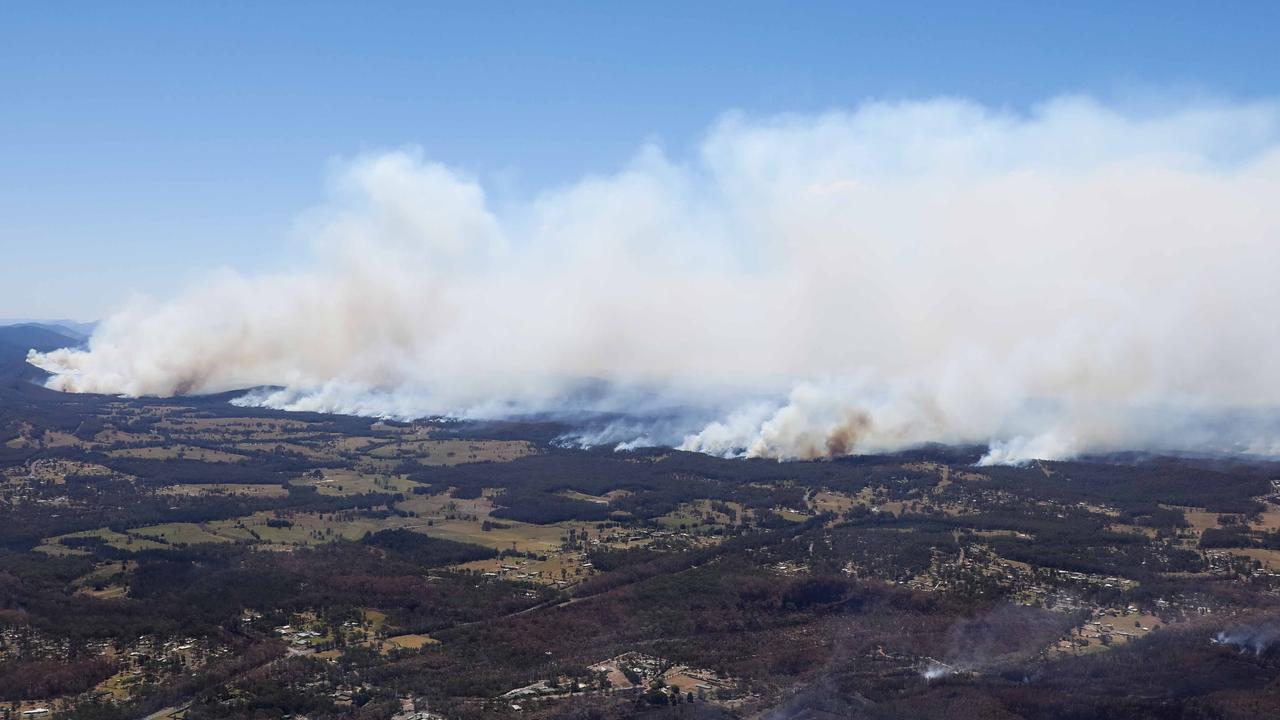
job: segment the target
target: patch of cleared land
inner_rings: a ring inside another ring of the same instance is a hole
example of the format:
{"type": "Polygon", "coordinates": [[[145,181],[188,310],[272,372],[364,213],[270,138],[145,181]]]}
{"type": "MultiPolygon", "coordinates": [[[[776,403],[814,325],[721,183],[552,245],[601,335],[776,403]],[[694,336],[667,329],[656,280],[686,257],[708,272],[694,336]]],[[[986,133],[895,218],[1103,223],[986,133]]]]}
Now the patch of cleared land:
{"type": "Polygon", "coordinates": [[[279,455],[290,455],[320,460],[334,458],[334,453],[296,442],[274,441],[253,441],[235,444],[236,448],[258,453],[271,453],[279,455]]]}
{"type": "Polygon", "coordinates": [[[843,493],[825,490],[815,493],[809,500],[810,506],[819,513],[833,513],[837,515],[841,515],[859,504],[858,500],[843,493]]]}
{"type": "Polygon", "coordinates": [[[369,455],[383,459],[414,459],[423,464],[447,466],[475,462],[505,462],[536,453],[536,449],[526,441],[503,441],[493,440],[483,441],[461,440],[414,440],[388,443],[369,451],[369,455]]]}
{"type": "Polygon", "coordinates": [[[1257,548],[1245,548],[1241,549],[1231,549],[1229,553],[1248,558],[1262,563],[1263,567],[1270,570],[1280,570],[1280,550],[1265,549],[1257,548]]]}
{"type": "Polygon", "coordinates": [[[419,484],[398,475],[375,473],[365,473],[342,469],[326,469],[320,472],[320,477],[302,476],[291,482],[295,485],[310,485],[315,487],[321,495],[350,495],[376,492],[411,493],[419,484]]]}
{"type": "Polygon", "coordinates": [[[222,483],[210,483],[208,484],[177,484],[160,488],[157,492],[161,494],[189,496],[216,495],[233,495],[274,497],[287,495],[288,491],[283,486],[274,484],[244,484],[222,483]]]}
{"type": "Polygon", "coordinates": [[[219,542],[227,542],[228,538],[208,531],[205,524],[189,523],[167,523],[130,529],[127,534],[135,537],[149,540],[160,539],[171,545],[219,542]]]}
{"type": "Polygon", "coordinates": [[[753,518],[754,514],[737,502],[725,503],[732,512],[728,513],[715,509],[711,501],[705,499],[683,504],[673,511],[658,518],[658,524],[667,529],[689,529],[723,527],[739,525],[753,518]]]}
{"type": "Polygon", "coordinates": [[[146,459],[182,459],[213,463],[232,463],[246,460],[245,456],[222,451],[182,444],[133,448],[109,451],[108,455],[114,457],[124,457],[146,459]]]}
{"type": "Polygon", "coordinates": [[[427,635],[419,634],[405,634],[387,638],[382,643],[382,652],[388,652],[392,650],[403,649],[415,650],[433,644],[438,644],[439,641],[427,635]]]}
{"type": "MultiPolygon", "coordinates": [[[[163,549],[167,545],[105,528],[68,534],[58,537],[46,539],[44,543],[35,549],[52,554],[67,554],[74,549],[58,542],[61,538],[70,538],[93,537],[101,538],[108,545],[123,550],[163,549]]],[[[79,550],[74,552],[79,555],[79,550]]]]}

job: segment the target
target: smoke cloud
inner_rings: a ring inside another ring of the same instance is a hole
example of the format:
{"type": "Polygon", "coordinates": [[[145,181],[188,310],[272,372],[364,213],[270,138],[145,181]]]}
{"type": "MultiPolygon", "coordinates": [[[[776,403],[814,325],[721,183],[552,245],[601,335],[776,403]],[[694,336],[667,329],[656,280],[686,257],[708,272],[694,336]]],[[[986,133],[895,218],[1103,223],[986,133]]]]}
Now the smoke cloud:
{"type": "Polygon", "coordinates": [[[1272,625],[1247,625],[1221,631],[1214,637],[1214,642],[1235,647],[1242,652],[1251,652],[1256,656],[1261,656],[1275,646],[1280,643],[1280,626],[1272,625]]]}
{"type": "Polygon", "coordinates": [[[63,391],[165,396],[260,387],[241,401],[273,407],[400,417],[443,415],[480,417],[589,410],[626,413],[633,418],[592,441],[661,443],[718,454],[805,458],[898,449],[933,441],[989,444],[986,462],[1005,463],[1127,448],[1280,454],[1274,408],[1280,405],[1280,282],[1280,105],[1196,102],[1140,112],[1111,107],[1086,97],[1060,97],[1018,114],[957,99],[864,104],[850,111],[759,118],[730,113],[714,124],[692,158],[676,158],[647,145],[622,169],[544,191],[499,213],[477,180],[406,150],[354,158],[332,177],[332,198],[299,221],[310,248],[287,274],[218,272],[173,299],[133,301],[99,326],[86,349],[31,354],[29,361],[54,373],[48,386],[63,391]]]}

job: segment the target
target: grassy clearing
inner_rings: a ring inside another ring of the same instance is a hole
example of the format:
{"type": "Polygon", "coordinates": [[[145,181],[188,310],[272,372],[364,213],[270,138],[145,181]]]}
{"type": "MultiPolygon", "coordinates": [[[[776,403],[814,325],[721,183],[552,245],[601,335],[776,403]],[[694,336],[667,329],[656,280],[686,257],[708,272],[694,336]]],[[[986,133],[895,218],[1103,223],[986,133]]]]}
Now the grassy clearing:
{"type": "Polygon", "coordinates": [[[1081,655],[1105,651],[1112,647],[1137,640],[1163,625],[1163,621],[1157,616],[1136,612],[1110,611],[1096,616],[1070,632],[1067,637],[1061,639],[1052,650],[1055,654],[1066,654],[1081,655]]]}
{"type": "Polygon", "coordinates": [[[268,484],[246,484],[212,483],[210,484],[178,484],[160,488],[157,492],[161,494],[188,496],[223,495],[232,495],[262,497],[275,497],[287,495],[288,491],[282,485],[268,484]]]}
{"type": "Polygon", "coordinates": [[[40,441],[41,445],[46,448],[63,447],[82,447],[86,444],[74,435],[69,433],[53,430],[47,430],[43,435],[40,441]]]}
{"type": "Polygon", "coordinates": [[[505,521],[497,521],[510,527],[483,531],[483,518],[475,521],[463,520],[432,520],[429,525],[421,524],[415,529],[430,536],[482,545],[498,550],[514,550],[524,552],[546,553],[558,549],[568,524],[559,526],[551,525],[545,526],[505,521]]]}
{"type": "Polygon", "coordinates": [[[279,455],[290,455],[319,460],[336,459],[336,452],[328,451],[296,442],[276,441],[252,441],[235,444],[236,448],[252,452],[263,453],[271,453],[279,455]]]}
{"type": "Polygon", "coordinates": [[[1155,538],[1158,533],[1154,528],[1130,524],[1120,523],[1113,523],[1108,526],[1108,530],[1114,532],[1127,534],[1142,535],[1148,538],[1155,538]]]}
{"type": "Polygon", "coordinates": [[[1280,570],[1280,550],[1276,550],[1256,548],[1245,548],[1243,549],[1231,549],[1231,554],[1249,558],[1251,560],[1255,560],[1262,563],[1263,567],[1270,570],[1280,570]]]}
{"type": "Polygon", "coordinates": [[[78,589],[76,593],[82,595],[102,600],[109,599],[118,599],[128,597],[128,592],[126,587],[121,584],[110,584],[100,587],[86,587],[78,589]]]}
{"type": "Polygon", "coordinates": [[[365,473],[343,469],[324,469],[320,478],[302,477],[292,481],[296,485],[310,485],[315,487],[321,495],[349,495],[374,492],[387,493],[385,492],[410,494],[419,484],[398,475],[378,473],[365,473]]]}
{"type": "Polygon", "coordinates": [[[1218,520],[1220,513],[1209,512],[1205,510],[1197,508],[1176,508],[1183,510],[1185,519],[1197,533],[1202,533],[1208,529],[1219,528],[1220,524],[1218,520]]]}
{"type": "Polygon", "coordinates": [[[36,549],[45,552],[50,552],[54,554],[84,554],[80,552],[70,553],[63,553],[49,550],[50,547],[66,550],[72,549],[57,542],[63,538],[92,537],[100,538],[108,545],[119,549],[133,551],[151,549],[164,549],[166,545],[127,534],[114,531],[107,528],[101,528],[95,530],[83,531],[46,539],[42,545],[36,549]]]}
{"type": "Polygon", "coordinates": [[[606,496],[596,496],[572,490],[564,490],[557,493],[560,496],[575,500],[599,504],[606,505],[610,502],[610,498],[606,496]]]}
{"type": "Polygon", "coordinates": [[[810,506],[819,513],[832,513],[840,515],[860,504],[858,500],[843,493],[823,490],[816,493],[809,500],[810,506]]]}
{"type": "Polygon", "coordinates": [[[368,625],[372,632],[377,633],[382,631],[386,625],[387,614],[373,608],[366,608],[362,610],[362,619],[365,624],[368,625]]]}
{"type": "Polygon", "coordinates": [[[535,447],[524,441],[507,441],[487,440],[481,441],[459,440],[410,440],[389,443],[368,452],[370,456],[385,459],[414,459],[423,464],[445,466],[476,462],[505,462],[536,453],[535,447]]]}
{"type": "Polygon", "coordinates": [[[11,481],[26,482],[33,480],[39,482],[58,484],[64,483],[66,475],[80,475],[98,477],[108,477],[114,475],[113,471],[104,466],[92,463],[71,460],[51,459],[42,459],[25,466],[16,466],[7,470],[5,474],[11,481]]]}
{"type": "Polygon", "coordinates": [[[99,693],[108,693],[114,701],[123,701],[129,699],[139,680],[139,675],[136,670],[125,669],[99,683],[94,689],[99,693]]]}
{"type": "Polygon", "coordinates": [[[122,598],[127,596],[127,590],[124,584],[127,574],[137,569],[137,563],[133,561],[107,561],[98,563],[92,571],[77,579],[72,584],[76,594],[102,599],[122,598]]]}
{"type": "Polygon", "coordinates": [[[326,443],[326,447],[338,453],[345,453],[362,452],[371,446],[383,441],[373,437],[361,436],[344,436],[326,443]]]}
{"type": "Polygon", "coordinates": [[[453,569],[484,573],[491,573],[507,579],[545,584],[551,584],[562,581],[570,583],[578,581],[591,574],[590,568],[584,566],[577,553],[568,552],[549,555],[546,560],[540,560],[516,557],[495,558],[470,562],[452,567],[453,569]]]}
{"type": "Polygon", "coordinates": [[[749,520],[754,514],[739,503],[725,503],[734,511],[733,515],[714,510],[711,501],[703,499],[683,504],[670,513],[659,517],[657,521],[664,529],[673,530],[724,527],[736,525],[749,520]]]}
{"type": "Polygon", "coordinates": [[[788,508],[776,507],[772,509],[779,515],[785,519],[792,522],[804,522],[810,517],[807,515],[788,508]]]}
{"type": "Polygon", "coordinates": [[[278,433],[289,432],[293,433],[304,432],[310,429],[307,423],[301,421],[286,419],[267,419],[232,417],[204,418],[180,417],[169,417],[159,425],[169,431],[210,432],[230,430],[250,431],[256,433],[278,433]]]}
{"type": "Polygon", "coordinates": [[[170,545],[184,544],[215,543],[229,542],[228,538],[206,530],[202,524],[192,523],[167,523],[130,529],[127,534],[135,537],[144,539],[161,538],[170,545]]]}
{"type": "Polygon", "coordinates": [[[893,501],[877,502],[876,493],[875,489],[869,487],[865,487],[854,497],[858,504],[863,505],[874,509],[879,512],[889,512],[896,516],[901,514],[907,503],[899,501],[893,501]]]}
{"type": "Polygon", "coordinates": [[[1013,537],[1027,539],[1031,537],[1018,531],[1001,529],[995,530],[989,530],[983,529],[981,530],[974,530],[970,531],[973,536],[986,538],[991,537],[1013,537]]]}
{"type": "Polygon", "coordinates": [[[87,556],[91,553],[85,550],[71,547],[63,545],[53,540],[47,540],[34,548],[34,551],[39,552],[54,557],[87,556]]]}
{"type": "MultiPolygon", "coordinates": [[[[134,528],[123,533],[102,529],[71,534],[63,537],[100,537],[110,546],[125,550],[159,549],[175,545],[240,541],[258,544],[266,549],[319,545],[340,540],[358,541],[367,534],[387,529],[404,528],[441,538],[473,543],[499,550],[513,549],[543,554],[558,550],[570,527],[581,533],[592,528],[592,524],[574,522],[543,526],[491,518],[492,503],[486,498],[458,500],[444,496],[411,495],[398,507],[418,512],[419,517],[347,518],[335,513],[291,513],[283,517],[264,511],[241,517],[204,523],[166,523],[134,528]],[[492,526],[489,531],[483,530],[486,519],[505,527],[492,526]]],[[[85,551],[58,543],[59,538],[49,538],[38,549],[52,555],[83,555],[85,551]]],[[[562,567],[574,570],[573,561],[549,561],[543,570],[558,577],[562,567]]],[[[362,493],[375,487],[357,484],[355,488],[344,486],[344,491],[362,493]]],[[[204,486],[180,486],[174,489],[181,492],[199,492],[204,486]]],[[[282,491],[278,486],[249,486],[251,493],[262,487],[274,488],[271,493],[282,491]]]]}
{"type": "Polygon", "coordinates": [[[416,650],[428,645],[439,644],[440,641],[433,638],[428,635],[418,634],[406,634],[387,638],[382,643],[382,652],[388,652],[393,650],[402,649],[416,650]]]}
{"type": "Polygon", "coordinates": [[[213,463],[228,462],[237,462],[245,460],[247,456],[222,451],[181,444],[123,449],[108,452],[108,456],[147,459],[182,459],[213,463]]]}
{"type": "Polygon", "coordinates": [[[478,544],[500,550],[510,549],[543,553],[558,549],[569,528],[580,531],[594,527],[591,523],[569,522],[552,525],[537,525],[490,517],[493,505],[489,497],[470,499],[456,499],[443,495],[415,495],[397,504],[398,508],[415,511],[418,515],[415,529],[434,537],[478,544]],[[490,531],[482,529],[487,519],[492,523],[490,531]]]}
{"type": "Polygon", "coordinates": [[[270,545],[303,546],[317,545],[340,540],[359,540],[367,533],[390,528],[403,527],[416,519],[394,517],[383,519],[360,518],[346,521],[335,519],[332,514],[309,513],[296,513],[284,518],[290,525],[284,525],[271,513],[262,512],[232,520],[218,521],[206,524],[208,531],[226,540],[246,540],[270,545]]]}
{"type": "Polygon", "coordinates": [[[1253,524],[1252,527],[1257,530],[1272,532],[1280,530],[1280,509],[1276,509],[1273,505],[1268,507],[1270,508],[1261,514],[1261,521],[1253,524]]]}
{"type": "Polygon", "coordinates": [[[140,433],[128,432],[109,427],[98,432],[92,440],[96,443],[108,444],[115,443],[138,444],[147,444],[160,442],[165,439],[160,435],[153,433],[140,433]]]}

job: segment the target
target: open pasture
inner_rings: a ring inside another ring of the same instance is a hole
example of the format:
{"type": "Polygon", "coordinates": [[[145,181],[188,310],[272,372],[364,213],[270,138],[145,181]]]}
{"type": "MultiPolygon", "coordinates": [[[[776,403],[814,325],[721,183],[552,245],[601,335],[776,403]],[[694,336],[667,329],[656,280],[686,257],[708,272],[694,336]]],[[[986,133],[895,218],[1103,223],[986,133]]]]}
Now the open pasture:
{"type": "Polygon", "coordinates": [[[110,450],[107,454],[112,457],[132,458],[158,460],[169,459],[181,459],[212,463],[237,462],[245,460],[246,456],[225,451],[187,445],[179,444],[110,450]]]}
{"type": "Polygon", "coordinates": [[[368,455],[382,459],[413,459],[424,465],[448,466],[476,462],[506,462],[536,453],[533,446],[524,441],[484,440],[437,440],[423,439],[387,443],[368,451],[368,455]]]}

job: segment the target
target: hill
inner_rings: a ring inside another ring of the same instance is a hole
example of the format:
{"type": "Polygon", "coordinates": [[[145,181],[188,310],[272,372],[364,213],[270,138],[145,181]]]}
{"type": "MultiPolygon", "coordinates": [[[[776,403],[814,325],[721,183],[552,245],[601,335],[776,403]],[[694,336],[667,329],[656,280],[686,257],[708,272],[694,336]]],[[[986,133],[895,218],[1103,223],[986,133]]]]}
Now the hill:
{"type": "Polygon", "coordinates": [[[53,330],[58,333],[68,335],[80,341],[86,340],[93,332],[97,325],[97,321],[89,322],[82,322],[64,319],[52,320],[27,319],[0,318],[0,327],[21,326],[28,326],[32,325],[44,327],[53,330]]]}
{"type": "Polygon", "coordinates": [[[58,326],[30,323],[0,327],[0,376],[6,379],[37,380],[46,376],[45,372],[26,363],[27,353],[33,349],[44,353],[61,348],[82,345],[86,338],[58,326]]]}

